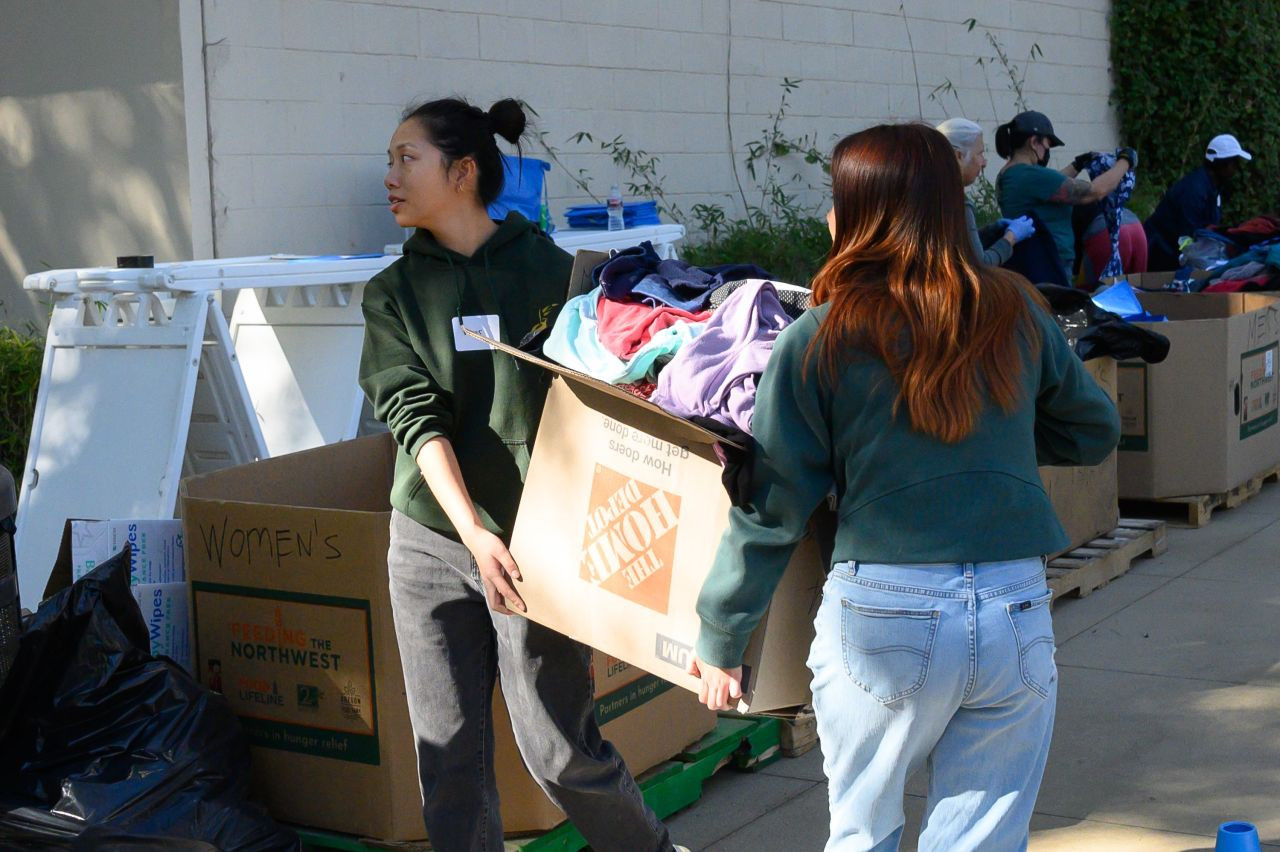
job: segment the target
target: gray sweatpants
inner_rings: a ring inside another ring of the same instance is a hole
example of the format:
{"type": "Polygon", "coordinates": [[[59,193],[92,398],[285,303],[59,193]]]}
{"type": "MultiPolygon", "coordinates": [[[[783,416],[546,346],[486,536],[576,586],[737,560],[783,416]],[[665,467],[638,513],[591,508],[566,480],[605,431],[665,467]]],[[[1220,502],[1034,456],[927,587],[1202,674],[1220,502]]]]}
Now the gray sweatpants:
{"type": "Polygon", "coordinates": [[[391,598],[417,752],[425,823],[433,848],[447,852],[496,852],[504,847],[494,767],[491,703],[495,674],[500,676],[517,743],[527,768],[548,796],[566,813],[596,852],[668,852],[673,848],[666,829],[644,802],[631,774],[613,746],[602,738],[595,720],[589,648],[522,617],[493,613],[487,606],[476,563],[466,547],[423,526],[398,511],[392,511],[388,560],[391,598]]]}

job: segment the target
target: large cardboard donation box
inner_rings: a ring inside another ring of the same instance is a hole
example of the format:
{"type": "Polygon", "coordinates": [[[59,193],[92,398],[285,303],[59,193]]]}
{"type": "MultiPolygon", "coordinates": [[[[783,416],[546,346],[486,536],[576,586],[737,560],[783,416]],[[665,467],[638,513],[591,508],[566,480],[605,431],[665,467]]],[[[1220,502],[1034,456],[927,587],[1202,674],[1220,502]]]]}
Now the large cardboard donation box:
{"type": "MultiPolygon", "coordinates": [[[[695,602],[728,519],[730,505],[713,448],[717,436],[620,389],[497,343],[498,348],[555,373],[535,444],[510,548],[524,579],[519,590],[528,607],[528,617],[696,692],[700,681],[686,673],[700,627],[695,602]]],[[[810,675],[805,665],[830,549],[823,553],[819,536],[811,535],[800,542],[768,610],[751,639],[745,658],[744,696],[738,710],[764,712],[808,703],[810,675]]]]}
{"type": "MultiPolygon", "coordinates": [[[[1094,466],[1040,467],[1041,480],[1070,542],[1069,549],[1079,547],[1116,528],[1119,522],[1117,466],[1117,451],[1113,450],[1103,462],[1094,466]]],[[[1117,363],[1108,356],[1084,362],[1086,369],[1113,402],[1117,401],[1117,363]]]]}
{"type": "MultiPolygon", "coordinates": [[[[255,790],[277,819],[384,840],[418,840],[424,838],[415,754],[389,597],[386,559],[395,445],[389,435],[379,435],[288,455],[185,480],[181,491],[194,630],[194,667],[202,683],[226,695],[251,741],[255,790]]],[[[594,656],[598,721],[636,774],[673,755],[714,727],[715,717],[686,692],[598,651],[594,656]]],[[[496,760],[504,825],[508,832],[544,831],[564,819],[524,771],[500,697],[495,698],[496,760]]]]}
{"type": "Polygon", "coordinates": [[[1280,341],[1280,298],[1263,292],[1226,294],[1145,292],[1138,295],[1147,312],[1166,315],[1170,321],[1143,325],[1170,338],[1170,356],[1162,363],[1126,362],[1119,364],[1117,381],[1122,428],[1119,458],[1119,489],[1121,498],[1150,499],[1225,492],[1280,461],[1280,430],[1277,426],[1280,399],[1276,360],[1280,341]]]}

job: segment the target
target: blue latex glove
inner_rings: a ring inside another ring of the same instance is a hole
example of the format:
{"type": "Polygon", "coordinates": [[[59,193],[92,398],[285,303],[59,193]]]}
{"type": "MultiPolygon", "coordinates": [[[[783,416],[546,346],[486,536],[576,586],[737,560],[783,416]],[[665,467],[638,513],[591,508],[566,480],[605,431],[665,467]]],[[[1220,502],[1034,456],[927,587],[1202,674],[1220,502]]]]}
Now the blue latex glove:
{"type": "Polygon", "coordinates": [[[1033,235],[1036,230],[1035,226],[1029,216],[1024,215],[1013,220],[1008,223],[1008,232],[1012,234],[1015,244],[1033,235]]]}
{"type": "Polygon", "coordinates": [[[1002,228],[1007,229],[1009,225],[1011,220],[1004,218],[998,218],[994,224],[1002,228]]]}

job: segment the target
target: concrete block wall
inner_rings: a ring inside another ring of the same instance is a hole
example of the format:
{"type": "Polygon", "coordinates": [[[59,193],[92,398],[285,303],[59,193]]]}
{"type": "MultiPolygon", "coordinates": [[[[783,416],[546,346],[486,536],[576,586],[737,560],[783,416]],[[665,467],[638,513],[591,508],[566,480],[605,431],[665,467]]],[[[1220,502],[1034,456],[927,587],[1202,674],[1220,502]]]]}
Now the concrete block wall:
{"type": "MultiPolygon", "coordinates": [[[[730,159],[735,156],[748,201],[759,200],[741,162],[747,142],[761,137],[779,103],[783,77],[803,80],[791,97],[783,130],[794,137],[809,132],[826,148],[842,135],[877,122],[967,115],[991,130],[1015,112],[1008,74],[997,64],[976,62],[995,55],[987,31],[1025,72],[1024,93],[1031,106],[1050,115],[1070,154],[1117,144],[1115,116],[1109,106],[1108,0],[968,0],[964,3],[886,0],[203,0],[215,247],[222,256],[278,251],[339,252],[375,250],[402,237],[385,208],[384,150],[402,107],[415,100],[457,93],[485,106],[499,97],[520,97],[537,110],[536,126],[571,171],[585,169],[601,198],[621,175],[596,145],[568,141],[579,130],[605,140],[621,135],[631,147],[658,155],[667,196],[686,209],[701,200],[742,207],[730,159]],[[948,80],[956,93],[929,93],[948,80]],[[1044,55],[1026,62],[1034,44],[1044,55]]],[[[558,167],[549,176],[553,215],[586,196],[558,167]]],[[[802,184],[822,185],[821,174],[801,168],[802,184]]]]}
{"type": "Polygon", "coordinates": [[[48,297],[22,290],[24,276],[49,269],[109,265],[120,255],[149,254],[162,261],[190,257],[193,253],[179,8],[173,0],[62,0],[53,4],[0,0],[0,327],[44,332],[50,309],[48,297]]]}

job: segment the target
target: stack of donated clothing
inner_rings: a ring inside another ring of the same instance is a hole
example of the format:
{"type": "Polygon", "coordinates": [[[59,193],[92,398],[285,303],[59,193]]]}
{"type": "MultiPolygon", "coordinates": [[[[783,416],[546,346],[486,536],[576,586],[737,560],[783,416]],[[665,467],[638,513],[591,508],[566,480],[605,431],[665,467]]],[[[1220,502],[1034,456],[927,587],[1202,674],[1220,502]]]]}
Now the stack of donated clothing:
{"type": "Polygon", "coordinates": [[[702,268],[677,260],[662,260],[648,242],[615,254],[592,272],[596,288],[567,302],[542,349],[548,358],[583,374],[627,389],[678,416],[721,424],[728,430],[749,434],[756,386],[779,333],[808,307],[808,290],[772,282],[767,272],[751,264],[739,264],[702,268]]]}

